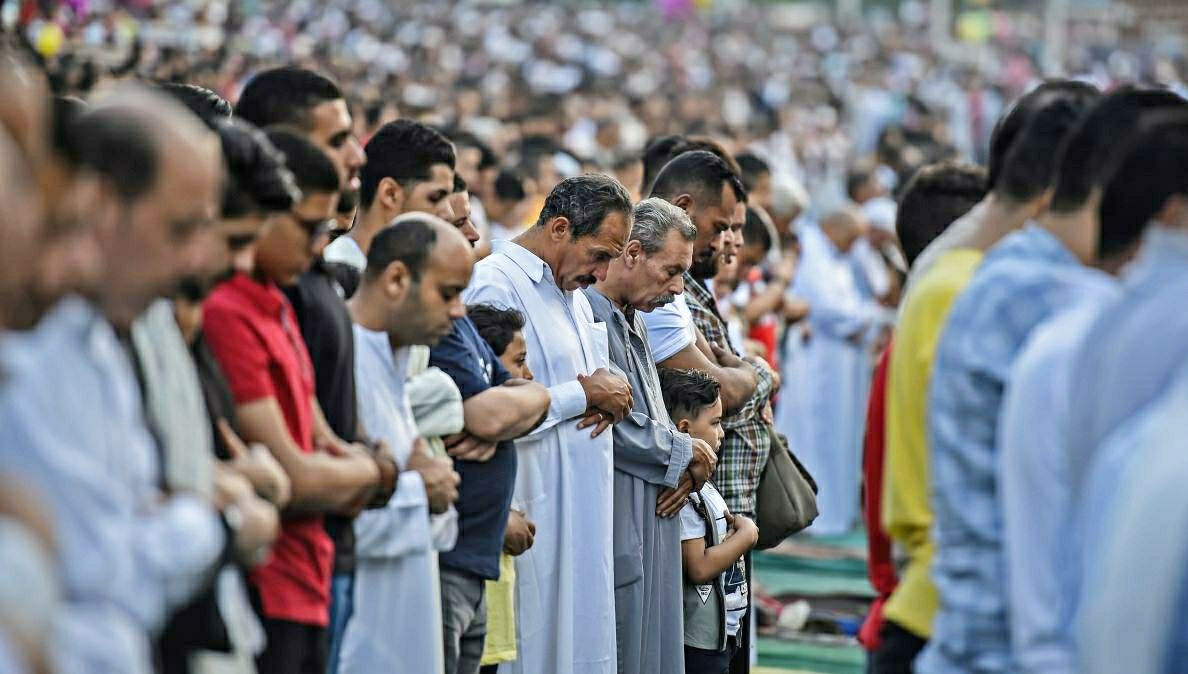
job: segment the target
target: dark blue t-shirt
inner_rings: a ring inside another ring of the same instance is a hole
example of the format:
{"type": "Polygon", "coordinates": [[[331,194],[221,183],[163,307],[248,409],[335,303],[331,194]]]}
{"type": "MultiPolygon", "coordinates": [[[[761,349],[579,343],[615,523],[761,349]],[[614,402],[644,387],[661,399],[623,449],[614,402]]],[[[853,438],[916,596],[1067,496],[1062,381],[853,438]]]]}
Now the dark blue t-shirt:
{"type": "MultiPolygon", "coordinates": [[[[514,486],[517,465],[514,444],[509,441],[500,443],[493,457],[488,462],[456,461],[455,468],[461,477],[458,500],[455,506],[459,515],[459,536],[454,549],[439,556],[441,566],[474,574],[486,579],[498,579],[499,564],[514,486]]],[[[452,331],[431,349],[430,366],[437,367],[451,377],[459,389],[464,400],[506,382],[512,377],[467,317],[454,321],[452,331]]]]}

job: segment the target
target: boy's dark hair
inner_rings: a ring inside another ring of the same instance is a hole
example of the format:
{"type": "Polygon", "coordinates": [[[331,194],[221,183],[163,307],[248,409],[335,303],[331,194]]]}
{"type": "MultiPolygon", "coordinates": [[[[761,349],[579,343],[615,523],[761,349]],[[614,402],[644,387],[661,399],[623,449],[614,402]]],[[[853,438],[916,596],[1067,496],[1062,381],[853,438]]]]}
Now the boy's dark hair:
{"type": "Polygon", "coordinates": [[[907,182],[900,196],[896,218],[896,231],[909,268],[928,245],[950,225],[966,213],[984,197],[987,191],[987,172],[979,166],[955,162],[941,162],[923,167],[907,182]]]}
{"type": "Polygon", "coordinates": [[[1019,98],[1009,110],[1000,118],[992,132],[989,149],[988,166],[988,190],[995,190],[998,185],[1008,153],[1035,112],[1058,100],[1067,100],[1075,104],[1086,105],[1095,100],[1100,94],[1096,88],[1084,83],[1061,79],[1055,79],[1046,81],[1027,94],[1019,98]]]}
{"type": "Polygon", "coordinates": [[[1126,87],[1105,96],[1091,108],[1065,140],[1061,154],[1050,207],[1052,211],[1067,213],[1076,211],[1085,204],[1094,188],[1100,186],[1106,177],[1105,172],[1119,149],[1119,141],[1132,131],[1143,113],[1148,111],[1181,109],[1188,104],[1183,98],[1167,90],[1126,87]]]}
{"type": "Polygon", "coordinates": [[[741,171],[739,176],[744,186],[748,192],[752,191],[758,183],[761,177],[770,173],[770,167],[767,162],[753,154],[745,153],[739,155],[735,158],[741,171]]]}
{"type": "Polygon", "coordinates": [[[295,67],[282,67],[258,73],[248,81],[235,107],[235,115],[261,128],[276,125],[292,125],[303,131],[311,131],[314,125],[311,113],[313,109],[324,102],[343,99],[343,94],[336,84],[325,76],[307,69],[295,67]]]}
{"type": "Polygon", "coordinates": [[[340,188],[339,176],[336,167],[328,155],[304,137],[295,132],[281,128],[266,129],[267,139],[285,156],[285,165],[295,178],[298,187],[306,198],[312,193],[338,193],[340,188]]]}
{"type": "Polygon", "coordinates": [[[692,369],[677,369],[660,367],[658,372],[665,405],[674,423],[680,420],[696,417],[720,398],[720,385],[715,379],[703,371],[692,369]]]}
{"type": "Polygon", "coordinates": [[[455,168],[456,160],[453,144],[440,132],[428,126],[410,119],[400,119],[385,125],[371,138],[366,147],[367,161],[361,172],[360,206],[365,209],[369,208],[375,199],[380,182],[385,178],[392,178],[404,189],[416,183],[429,179],[431,166],[438,164],[446,164],[451,170],[455,168]]]}
{"type": "Polygon", "coordinates": [[[1188,113],[1159,111],[1149,113],[1142,118],[1137,132],[1129,136],[1105,182],[1100,210],[1101,226],[1098,248],[1098,257],[1107,258],[1123,252],[1138,241],[1149,222],[1163,209],[1169,198],[1179,195],[1188,198],[1188,113]]]}
{"type": "Polygon", "coordinates": [[[497,356],[503,355],[513,339],[516,332],[521,331],[525,324],[525,318],[520,311],[510,308],[502,308],[487,304],[477,304],[467,307],[467,315],[480,335],[490,346],[497,356]]]}
{"type": "Polygon", "coordinates": [[[1014,202],[1026,203],[1036,199],[1052,186],[1055,179],[1058,153],[1065,139],[1080,121],[1090,104],[1088,101],[1078,103],[1067,99],[1060,99],[1035,112],[1006,156],[999,181],[993,189],[1014,202]]]}
{"type": "Polygon", "coordinates": [[[720,203],[722,184],[729,184],[737,199],[741,201],[745,196],[745,190],[739,178],[722,159],[708,151],[691,151],[678,156],[664,166],[657,178],[649,196],[672,199],[683,193],[691,194],[697,199],[699,205],[716,205],[720,203]]]}

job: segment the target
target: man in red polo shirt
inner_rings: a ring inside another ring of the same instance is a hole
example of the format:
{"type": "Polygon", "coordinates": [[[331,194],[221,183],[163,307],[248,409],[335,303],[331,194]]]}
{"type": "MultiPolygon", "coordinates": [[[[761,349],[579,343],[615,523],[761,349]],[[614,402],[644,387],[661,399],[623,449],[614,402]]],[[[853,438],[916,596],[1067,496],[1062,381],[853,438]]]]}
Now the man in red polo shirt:
{"type": "Polygon", "coordinates": [[[268,137],[282,151],[304,197],[292,211],[276,220],[258,241],[255,270],[251,276],[239,274],[216,289],[205,305],[205,339],[221,365],[236,398],[244,439],[268,446],[293,483],[290,510],[270,561],[251,575],[254,597],[269,641],[257,664],[261,674],[324,674],[333,546],[323,527],[323,513],[354,513],[394,476],[382,476],[380,464],[364,447],[346,443],[331,431],[316,400],[312,364],[291,306],[278,286],[293,284],[320,252],[311,245],[335,215],[340,182],[334,163],[319,149],[293,132],[273,131],[268,137]]]}

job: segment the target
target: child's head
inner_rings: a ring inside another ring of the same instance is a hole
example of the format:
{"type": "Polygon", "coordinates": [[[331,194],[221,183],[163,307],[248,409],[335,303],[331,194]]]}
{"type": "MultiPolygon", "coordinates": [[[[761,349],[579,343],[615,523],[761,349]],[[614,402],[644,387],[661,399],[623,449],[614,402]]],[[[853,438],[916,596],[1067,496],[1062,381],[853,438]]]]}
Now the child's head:
{"type": "Polygon", "coordinates": [[[665,404],[671,417],[679,430],[705,442],[717,453],[724,436],[721,420],[723,413],[719,383],[709,375],[699,370],[659,368],[659,376],[665,404]]]}
{"type": "Polygon", "coordinates": [[[468,306],[467,314],[481,336],[491,347],[505,367],[513,377],[532,380],[533,376],[526,362],[526,343],[522,330],[525,323],[524,317],[517,309],[501,308],[486,304],[468,306]]]}

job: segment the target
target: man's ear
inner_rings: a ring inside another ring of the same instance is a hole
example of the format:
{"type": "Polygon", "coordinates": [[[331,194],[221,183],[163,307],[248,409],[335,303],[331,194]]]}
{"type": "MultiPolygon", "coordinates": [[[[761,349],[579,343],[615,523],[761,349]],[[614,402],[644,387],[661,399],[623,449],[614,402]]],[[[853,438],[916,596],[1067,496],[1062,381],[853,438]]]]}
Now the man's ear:
{"type": "Polygon", "coordinates": [[[630,240],[627,244],[620,259],[627,269],[633,269],[635,265],[642,261],[644,254],[640,240],[630,240]]]}
{"type": "Polygon", "coordinates": [[[694,201],[693,196],[687,193],[682,193],[670,202],[685,211],[685,213],[691,217],[694,201]]]}
{"type": "Polygon", "coordinates": [[[1188,229],[1188,200],[1182,195],[1174,194],[1167,199],[1156,215],[1156,220],[1161,223],[1167,226],[1179,229],[1188,229]]]}
{"type": "Polygon", "coordinates": [[[677,428],[680,432],[684,433],[688,433],[690,422],[688,418],[684,418],[677,422],[677,428]]]}
{"type": "Polygon", "coordinates": [[[386,267],[382,276],[383,287],[389,298],[397,302],[403,302],[411,283],[411,274],[403,261],[395,260],[386,267]]]}
{"type": "Polygon", "coordinates": [[[405,199],[404,190],[394,178],[386,177],[380,180],[377,190],[377,198],[385,209],[395,213],[402,213],[405,199]]]}
{"type": "Polygon", "coordinates": [[[546,223],[545,227],[550,239],[558,243],[566,241],[570,238],[571,224],[567,217],[561,216],[557,216],[546,223]]]}

